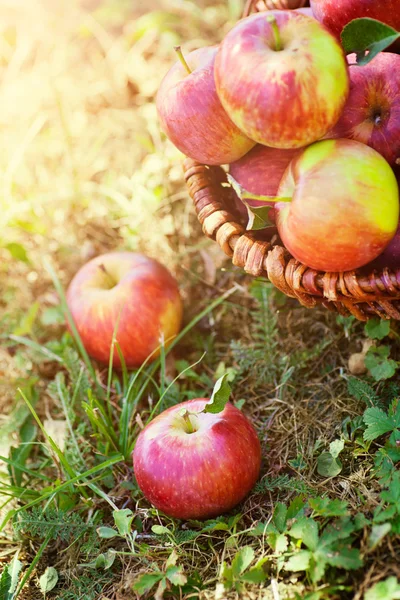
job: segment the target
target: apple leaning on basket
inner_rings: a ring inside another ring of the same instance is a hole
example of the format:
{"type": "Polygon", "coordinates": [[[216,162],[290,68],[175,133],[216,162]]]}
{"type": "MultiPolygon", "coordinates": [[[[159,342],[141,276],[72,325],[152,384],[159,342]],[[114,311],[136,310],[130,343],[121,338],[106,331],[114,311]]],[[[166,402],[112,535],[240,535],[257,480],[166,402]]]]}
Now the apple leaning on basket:
{"type": "MultiPolygon", "coordinates": [[[[281,245],[306,269],[343,275],[371,264],[371,268],[400,268],[399,189],[394,170],[400,162],[400,56],[391,52],[380,53],[372,59],[365,50],[346,56],[340,41],[344,13],[350,18],[367,16],[364,0],[339,0],[345,7],[336,13],[329,0],[312,0],[311,5],[315,17],[293,10],[275,10],[258,12],[239,21],[218,46],[203,48],[185,54],[177,47],[178,60],[162,81],[157,98],[157,108],[162,128],[178,149],[191,159],[192,172],[203,165],[229,165],[229,181],[241,201],[231,202],[229,207],[234,215],[241,214],[246,230],[278,231],[281,245]]],[[[392,10],[372,16],[391,20],[392,10]]],[[[201,200],[196,202],[198,212],[206,209],[201,200]]],[[[215,167],[210,167],[210,181],[214,178],[215,167]]],[[[262,2],[248,1],[259,9],[262,2]]],[[[215,232],[206,227],[206,233],[213,237],[215,232]]],[[[389,0],[388,9],[397,2],[389,0]]],[[[232,246],[226,250],[232,254],[232,246]]]]}

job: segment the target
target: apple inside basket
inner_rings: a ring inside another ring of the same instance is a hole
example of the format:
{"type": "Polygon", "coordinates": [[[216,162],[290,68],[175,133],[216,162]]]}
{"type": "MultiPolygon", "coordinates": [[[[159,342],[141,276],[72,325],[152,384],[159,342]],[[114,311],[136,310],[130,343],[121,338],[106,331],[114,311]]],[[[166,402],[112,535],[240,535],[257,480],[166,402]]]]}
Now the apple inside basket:
{"type": "Polygon", "coordinates": [[[157,98],[157,107],[163,129],[178,148],[188,156],[184,164],[186,180],[205,234],[213,238],[238,266],[255,276],[265,275],[281,290],[310,308],[320,302],[329,309],[364,320],[375,315],[400,319],[400,262],[399,189],[395,171],[400,160],[400,56],[392,52],[378,53],[400,38],[400,12],[392,9],[397,0],[388,0],[385,15],[366,13],[364,0],[337,0],[334,11],[329,0],[311,0],[311,7],[298,11],[266,10],[270,8],[298,8],[306,3],[294,0],[248,0],[244,17],[225,37],[219,46],[187,53],[177,49],[179,60],[163,80],[157,98]],[[366,16],[385,20],[387,24],[371,20],[343,22],[343,14],[349,19],[366,16]],[[220,167],[228,164],[229,175],[220,167]],[[246,16],[253,9],[260,12],[246,16]]]}

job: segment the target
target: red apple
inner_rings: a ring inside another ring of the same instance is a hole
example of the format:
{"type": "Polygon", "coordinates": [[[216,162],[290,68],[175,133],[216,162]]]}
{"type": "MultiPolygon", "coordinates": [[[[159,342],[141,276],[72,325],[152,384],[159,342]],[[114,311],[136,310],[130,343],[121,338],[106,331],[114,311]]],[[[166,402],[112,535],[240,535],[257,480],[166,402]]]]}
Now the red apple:
{"type": "Polygon", "coordinates": [[[314,16],[330,31],[340,40],[340,35],[345,25],[355,18],[367,17],[379,20],[391,26],[397,30],[400,30],[400,9],[398,0],[310,0],[311,6],[314,16]]]}
{"type": "Polygon", "coordinates": [[[332,128],[339,118],[348,96],[349,86],[348,68],[341,46],[316,20],[295,11],[276,10],[252,15],[242,20],[230,31],[221,44],[215,62],[215,76],[217,91],[225,110],[238,127],[249,137],[266,146],[290,149],[302,147],[321,138],[332,128]]]}
{"type": "MultiPolygon", "coordinates": [[[[182,303],[176,281],[165,267],[155,260],[141,254],[129,252],[112,252],[94,258],[81,268],[70,283],[67,293],[67,303],[77,329],[87,353],[93,358],[104,364],[108,363],[111,351],[113,334],[118,324],[116,337],[128,367],[139,367],[151,354],[154,359],[158,354],[162,335],[167,345],[179,331],[182,317],[182,303]]],[[[117,367],[122,366],[116,349],[114,349],[113,365],[117,367]]]]}
{"type": "Polygon", "coordinates": [[[392,270],[400,269],[400,224],[394,236],[389,244],[379,256],[371,263],[365,267],[368,271],[375,270],[381,270],[386,267],[392,270]]]}
{"type": "Polygon", "coordinates": [[[294,257],[309,267],[317,270],[338,272],[352,270],[367,264],[378,256],[394,237],[399,222],[399,190],[393,171],[383,157],[370,147],[352,140],[341,139],[321,141],[308,147],[291,162],[283,178],[278,192],[278,196],[287,198],[287,202],[280,202],[275,205],[276,222],[282,241],[294,257]]]}
{"type": "Polygon", "coordinates": [[[259,475],[261,459],[261,448],[255,429],[240,410],[228,403],[222,412],[215,414],[201,412],[209,400],[203,398],[188,401],[170,408],[154,419],[139,435],[133,455],[134,470],[138,485],[148,500],[157,508],[172,517],[183,519],[202,519],[214,517],[228,511],[244,499],[255,483],[259,475]]]}
{"type": "Polygon", "coordinates": [[[335,127],[326,137],[345,137],[357,140],[372,147],[385,157],[390,164],[394,164],[396,159],[400,158],[400,56],[392,53],[380,53],[366,66],[355,66],[356,55],[349,55],[350,70],[350,95],[341,117],[335,127]]]}
{"type": "MultiPolygon", "coordinates": [[[[299,150],[284,150],[258,145],[243,157],[229,166],[229,171],[233,178],[244,188],[248,191],[257,195],[276,196],[283,175],[291,160],[295,157],[299,150]]],[[[265,202],[252,199],[248,199],[248,204],[255,207],[265,205],[265,202]]]]}
{"type": "Polygon", "coordinates": [[[184,57],[180,54],[182,61],[177,61],[164,78],[157,94],[156,105],[162,129],[175,146],[186,155],[202,163],[212,165],[227,164],[246,154],[256,143],[247,138],[232,122],[223,108],[216,92],[214,77],[214,64],[218,46],[199,48],[184,57]]]}

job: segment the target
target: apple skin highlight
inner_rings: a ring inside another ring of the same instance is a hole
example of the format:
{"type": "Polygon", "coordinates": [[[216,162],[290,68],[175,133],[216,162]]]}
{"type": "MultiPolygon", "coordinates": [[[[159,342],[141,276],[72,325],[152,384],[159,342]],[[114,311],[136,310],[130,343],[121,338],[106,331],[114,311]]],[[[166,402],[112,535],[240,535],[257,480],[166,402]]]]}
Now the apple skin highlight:
{"type": "Polygon", "coordinates": [[[182,412],[183,408],[192,413],[201,413],[209,399],[199,398],[171,407],[157,417],[140,433],[133,454],[134,472],[139,486],[149,502],[169,516],[181,519],[204,519],[214,517],[228,511],[244,499],[255,483],[259,475],[261,460],[261,448],[255,429],[240,410],[228,403],[222,412],[217,414],[205,413],[189,417],[198,429],[193,433],[186,433],[182,412]]]}

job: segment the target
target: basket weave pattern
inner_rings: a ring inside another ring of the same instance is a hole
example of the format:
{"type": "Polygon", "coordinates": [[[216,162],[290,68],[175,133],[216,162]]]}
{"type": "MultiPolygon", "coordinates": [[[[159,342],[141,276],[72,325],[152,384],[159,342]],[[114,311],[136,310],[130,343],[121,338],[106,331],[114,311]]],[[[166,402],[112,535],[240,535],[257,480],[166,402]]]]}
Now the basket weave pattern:
{"type": "MultiPolygon", "coordinates": [[[[251,276],[265,276],[280,290],[288,296],[295,298],[304,306],[312,308],[319,304],[342,315],[353,315],[358,319],[364,321],[373,316],[400,319],[400,268],[394,272],[385,268],[381,271],[365,274],[353,271],[342,273],[320,272],[309,268],[292,257],[274,234],[269,240],[265,238],[266,231],[246,231],[246,225],[236,207],[235,195],[227,180],[225,171],[221,167],[205,166],[192,159],[186,158],[184,164],[185,179],[205,236],[215,240],[224,252],[231,258],[234,265],[242,268],[251,276]]],[[[307,0],[248,0],[244,10],[244,17],[254,11],[263,11],[276,8],[282,9],[303,7],[307,0]]]]}

